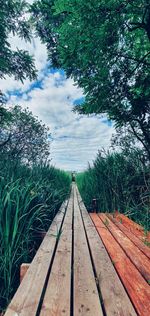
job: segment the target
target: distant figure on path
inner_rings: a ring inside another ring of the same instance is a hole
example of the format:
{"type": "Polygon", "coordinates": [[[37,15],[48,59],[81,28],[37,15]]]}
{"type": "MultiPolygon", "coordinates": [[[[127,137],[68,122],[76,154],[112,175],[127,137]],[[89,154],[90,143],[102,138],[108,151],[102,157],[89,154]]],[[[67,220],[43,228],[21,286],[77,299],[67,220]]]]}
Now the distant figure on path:
{"type": "Polygon", "coordinates": [[[76,173],[72,172],[72,182],[75,182],[76,178],[75,180],[75,174],[76,173]]]}

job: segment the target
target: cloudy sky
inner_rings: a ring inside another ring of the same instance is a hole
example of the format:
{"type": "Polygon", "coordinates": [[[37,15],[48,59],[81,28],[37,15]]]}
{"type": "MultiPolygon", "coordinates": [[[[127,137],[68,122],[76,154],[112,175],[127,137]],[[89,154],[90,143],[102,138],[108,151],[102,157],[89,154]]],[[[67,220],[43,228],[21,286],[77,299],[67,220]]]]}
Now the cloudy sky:
{"type": "MultiPolygon", "coordinates": [[[[66,79],[64,71],[51,68],[47,61],[47,55],[45,46],[41,44],[39,38],[34,38],[31,44],[28,44],[18,38],[10,37],[10,42],[13,49],[17,47],[19,48],[26,49],[35,57],[35,61],[38,72],[38,79],[34,82],[30,82],[27,80],[23,83],[14,81],[14,79],[9,77],[4,80],[0,80],[1,90],[9,96],[9,104],[18,104],[24,107],[28,107],[33,113],[48,126],[49,126],[52,138],[51,147],[51,156],[53,165],[59,168],[67,170],[73,170],[80,171],[86,169],[88,162],[92,163],[98,150],[102,148],[106,149],[109,147],[112,134],[114,131],[112,124],[104,117],[103,118],[92,116],[93,117],[80,116],[72,112],[73,107],[83,96],[83,91],[76,86],[75,85],[72,79],[66,79]]],[[[31,4],[32,0],[29,1],[31,4]]]]}

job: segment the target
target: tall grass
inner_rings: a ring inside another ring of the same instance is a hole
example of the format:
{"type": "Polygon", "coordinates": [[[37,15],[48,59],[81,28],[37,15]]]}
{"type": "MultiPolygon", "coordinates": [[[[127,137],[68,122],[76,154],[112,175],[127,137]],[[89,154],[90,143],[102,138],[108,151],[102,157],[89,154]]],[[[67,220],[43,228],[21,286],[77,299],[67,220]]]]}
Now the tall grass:
{"type": "Polygon", "coordinates": [[[0,250],[0,307],[1,309],[5,308],[16,289],[19,281],[19,270],[21,262],[30,262],[32,259],[39,244],[39,238],[40,232],[46,231],[63,201],[65,200],[69,193],[70,185],[70,178],[65,172],[58,170],[51,166],[34,166],[32,169],[28,167],[19,165],[15,168],[10,167],[10,163],[3,169],[1,169],[0,178],[0,241],[1,245],[0,250]]]}
{"type": "Polygon", "coordinates": [[[92,199],[97,198],[98,208],[98,212],[112,212],[117,210],[128,215],[133,219],[141,224],[148,230],[150,229],[150,181],[149,164],[143,165],[142,161],[135,154],[129,157],[126,156],[122,153],[103,153],[99,152],[95,161],[93,167],[89,167],[85,173],[78,174],[77,179],[77,183],[83,199],[89,211],[92,210],[92,199]]]}

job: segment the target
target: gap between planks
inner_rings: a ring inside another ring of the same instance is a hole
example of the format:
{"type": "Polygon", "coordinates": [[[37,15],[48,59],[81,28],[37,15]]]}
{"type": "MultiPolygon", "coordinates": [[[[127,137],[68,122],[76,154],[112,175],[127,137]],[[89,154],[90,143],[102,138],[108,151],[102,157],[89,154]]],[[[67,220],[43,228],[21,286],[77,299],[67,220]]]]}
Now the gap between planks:
{"type": "Polygon", "coordinates": [[[150,315],[150,288],[148,284],[134,265],[129,258],[128,258],[123,250],[111,234],[106,226],[97,214],[90,214],[91,217],[104,244],[118,274],[137,312],[141,316],[146,316],[150,315]]]}
{"type": "Polygon", "coordinates": [[[124,288],[108,254],[91,218],[90,217],[86,209],[79,193],[77,190],[78,198],[78,203],[79,203],[87,237],[96,274],[97,279],[97,283],[99,287],[101,293],[104,309],[107,316],[136,316],[137,314],[135,311],[130,299],[127,294],[124,288]]]}
{"type": "Polygon", "coordinates": [[[129,218],[123,214],[117,213],[118,214],[114,214],[116,220],[120,221],[128,230],[142,241],[145,242],[150,242],[150,232],[145,232],[143,227],[133,221],[129,218]]]}
{"type": "Polygon", "coordinates": [[[135,235],[129,230],[128,230],[126,226],[124,226],[122,222],[118,222],[116,218],[111,214],[109,213],[104,214],[122,231],[140,250],[150,259],[150,248],[145,245],[144,242],[135,235]]]}
{"type": "Polygon", "coordinates": [[[5,314],[5,316],[18,316],[16,315],[23,316],[35,316],[38,308],[39,303],[45,283],[48,272],[53,256],[57,242],[57,236],[60,232],[63,219],[64,218],[67,204],[67,202],[62,205],[59,212],[56,216],[51,225],[44,239],[27,272],[16,293],[14,297],[9,305],[5,314]]]}
{"type": "Polygon", "coordinates": [[[72,226],[73,206],[73,202],[74,188],[72,188],[66,215],[64,221],[62,229],[62,233],[60,239],[55,256],[52,267],[44,298],[40,314],[40,316],[62,316],[60,315],[66,316],[70,316],[70,297],[71,281],[71,277],[72,241],[72,226]]]}
{"type": "Polygon", "coordinates": [[[101,307],[99,295],[96,283],[89,251],[85,233],[81,215],[77,198],[77,188],[76,188],[75,192],[74,201],[74,316],[103,316],[103,312],[101,307]]]}
{"type": "Polygon", "coordinates": [[[150,261],[145,254],[144,255],[136,245],[120,230],[104,213],[101,213],[98,215],[105,225],[105,223],[107,223],[107,227],[110,232],[126,254],[139,271],[143,277],[144,277],[147,282],[150,280],[150,261]]]}

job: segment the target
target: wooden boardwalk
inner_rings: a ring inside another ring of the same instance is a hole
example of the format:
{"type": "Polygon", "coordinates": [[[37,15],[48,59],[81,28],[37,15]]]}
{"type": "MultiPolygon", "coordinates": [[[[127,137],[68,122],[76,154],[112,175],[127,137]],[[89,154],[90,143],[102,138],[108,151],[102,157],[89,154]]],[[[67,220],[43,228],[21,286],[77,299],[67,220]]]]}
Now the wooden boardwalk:
{"type": "Polygon", "coordinates": [[[73,183],[69,200],[61,207],[60,211],[56,216],[27,272],[5,314],[7,316],[113,316],[150,316],[150,249],[144,244],[142,228],[137,229],[129,219],[131,225],[126,224],[126,218],[115,217],[104,214],[88,214],[77,188],[73,183]]]}

